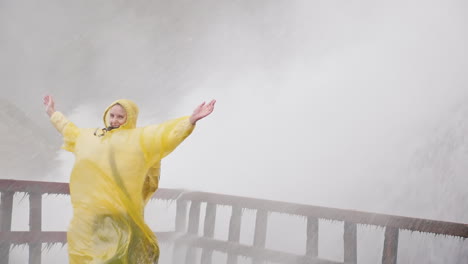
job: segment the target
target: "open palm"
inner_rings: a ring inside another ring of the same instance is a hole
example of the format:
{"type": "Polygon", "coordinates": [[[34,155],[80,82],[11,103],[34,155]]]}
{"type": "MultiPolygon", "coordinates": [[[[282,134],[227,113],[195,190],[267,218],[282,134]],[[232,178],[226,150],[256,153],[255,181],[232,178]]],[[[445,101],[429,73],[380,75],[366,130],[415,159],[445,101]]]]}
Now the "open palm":
{"type": "Polygon", "coordinates": [[[43,103],[46,108],[46,111],[49,116],[51,116],[55,111],[55,103],[53,97],[49,95],[46,95],[43,99],[43,103]]]}
{"type": "Polygon", "coordinates": [[[213,112],[215,103],[216,103],[216,100],[211,100],[207,105],[204,101],[201,105],[197,106],[193,112],[192,116],[190,118],[191,123],[194,124],[199,120],[209,115],[213,112]]]}

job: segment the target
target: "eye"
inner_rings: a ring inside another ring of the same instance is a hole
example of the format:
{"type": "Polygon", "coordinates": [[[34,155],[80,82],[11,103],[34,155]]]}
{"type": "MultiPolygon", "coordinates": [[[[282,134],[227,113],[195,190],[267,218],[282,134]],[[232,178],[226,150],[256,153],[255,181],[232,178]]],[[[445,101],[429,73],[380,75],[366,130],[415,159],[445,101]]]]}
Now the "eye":
{"type": "Polygon", "coordinates": [[[110,114],[110,117],[113,118],[114,116],[114,114],[110,114]]]}

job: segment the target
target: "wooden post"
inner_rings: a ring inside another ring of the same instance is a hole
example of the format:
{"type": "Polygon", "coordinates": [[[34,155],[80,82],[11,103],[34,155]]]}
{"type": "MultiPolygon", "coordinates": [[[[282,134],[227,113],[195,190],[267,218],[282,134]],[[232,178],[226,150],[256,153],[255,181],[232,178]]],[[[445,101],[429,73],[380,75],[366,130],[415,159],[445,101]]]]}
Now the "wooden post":
{"type": "Polygon", "coordinates": [[[187,246],[186,246],[182,244],[177,240],[175,240],[173,244],[172,260],[171,261],[172,264],[185,264],[186,262],[185,258],[187,251],[187,246]]]}
{"type": "MultiPolygon", "coordinates": [[[[214,233],[216,217],[216,204],[211,203],[207,203],[205,218],[204,225],[204,231],[203,236],[208,238],[212,238],[214,237],[214,233]]],[[[213,250],[207,249],[203,249],[202,251],[201,260],[201,264],[211,264],[212,260],[212,256],[213,250]]]]}
{"type": "Polygon", "coordinates": [[[199,201],[192,201],[190,208],[189,216],[188,233],[191,234],[198,235],[200,216],[200,205],[201,205],[199,201]]]}
{"type": "Polygon", "coordinates": [[[306,256],[316,258],[318,257],[318,242],[319,226],[319,222],[317,218],[308,216],[310,217],[307,217],[307,229],[306,252],[306,256]]]}
{"type": "Polygon", "coordinates": [[[357,262],[357,228],[355,223],[344,222],[344,233],[343,237],[344,245],[344,263],[347,264],[356,264],[357,262]]]}
{"type": "MultiPolygon", "coordinates": [[[[0,231],[7,232],[11,231],[12,213],[13,198],[14,194],[13,192],[3,192],[1,193],[0,216],[0,231]]],[[[8,264],[9,262],[10,242],[0,242],[0,264],[8,264]]]]}
{"type": "MultiPolygon", "coordinates": [[[[232,214],[230,220],[228,239],[229,242],[238,243],[239,243],[240,239],[241,217],[242,219],[242,208],[233,206],[232,209],[232,214]]],[[[228,254],[228,257],[227,264],[237,264],[237,260],[238,258],[237,254],[228,254]]]]}
{"type": "MultiPolygon", "coordinates": [[[[30,207],[29,222],[30,228],[30,232],[36,234],[40,234],[42,230],[42,194],[36,193],[29,193],[30,207]]],[[[37,241],[29,244],[29,264],[41,264],[41,259],[42,241],[37,241]]],[[[35,236],[39,238],[41,236],[35,236]]]]}
{"type": "MultiPolygon", "coordinates": [[[[200,204],[202,204],[198,201],[192,201],[191,203],[189,215],[188,232],[188,234],[194,235],[198,235],[200,216],[200,204]]],[[[186,253],[185,263],[189,264],[190,263],[196,263],[197,261],[195,260],[196,256],[196,248],[194,247],[189,246],[186,253]]]]}
{"type": "Polygon", "coordinates": [[[176,221],[175,227],[175,231],[178,232],[185,232],[186,230],[187,209],[187,201],[183,200],[177,200],[176,205],[176,217],[175,221],[176,221]]]}
{"type": "MultiPolygon", "coordinates": [[[[176,202],[176,206],[175,231],[181,233],[182,233],[186,232],[187,210],[188,202],[185,200],[177,200],[176,202]]],[[[174,264],[178,264],[182,263],[183,257],[184,256],[183,252],[183,248],[176,240],[176,243],[174,243],[172,255],[172,260],[174,264]]]]}
{"type": "MultiPolygon", "coordinates": [[[[266,242],[267,229],[268,219],[268,215],[267,211],[263,210],[257,210],[256,215],[255,231],[254,236],[254,241],[253,243],[254,247],[261,248],[265,248],[266,242]]],[[[254,258],[252,261],[253,264],[259,264],[264,263],[264,261],[259,259],[254,258]]]]}
{"type": "Polygon", "coordinates": [[[390,227],[387,226],[385,232],[384,245],[382,257],[382,264],[395,264],[397,263],[398,241],[399,234],[399,230],[398,228],[390,227]]]}

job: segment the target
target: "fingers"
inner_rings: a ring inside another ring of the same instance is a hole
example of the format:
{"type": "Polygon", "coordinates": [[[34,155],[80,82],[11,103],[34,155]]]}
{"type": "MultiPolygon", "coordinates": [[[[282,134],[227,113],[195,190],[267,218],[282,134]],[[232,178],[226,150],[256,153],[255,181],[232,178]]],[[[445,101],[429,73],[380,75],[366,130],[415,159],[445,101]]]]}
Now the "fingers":
{"type": "Polygon", "coordinates": [[[207,109],[211,112],[213,111],[215,103],[216,103],[216,100],[214,100],[210,101],[211,102],[207,105],[207,109]]]}
{"type": "Polygon", "coordinates": [[[43,100],[44,105],[47,105],[49,102],[50,98],[48,95],[44,97],[43,100]]]}
{"type": "Polygon", "coordinates": [[[216,100],[212,100],[204,107],[208,114],[210,113],[214,110],[214,106],[216,102],[216,100]]]}
{"type": "Polygon", "coordinates": [[[206,116],[211,113],[214,109],[214,106],[216,102],[217,101],[213,99],[207,104],[204,102],[198,106],[195,110],[193,114],[197,116],[201,116],[202,118],[206,116]]]}
{"type": "Polygon", "coordinates": [[[52,97],[53,96],[47,95],[45,97],[44,95],[43,101],[44,105],[48,106],[50,105],[54,105],[54,101],[52,97]]]}
{"type": "Polygon", "coordinates": [[[211,100],[208,105],[207,104],[205,108],[206,112],[206,115],[208,115],[212,113],[214,109],[214,106],[216,102],[216,100],[211,100]]]}
{"type": "Polygon", "coordinates": [[[213,105],[217,102],[216,101],[215,99],[211,100],[207,105],[205,101],[200,105],[198,106],[201,107],[202,107],[206,105],[209,106],[215,106],[213,105]]]}

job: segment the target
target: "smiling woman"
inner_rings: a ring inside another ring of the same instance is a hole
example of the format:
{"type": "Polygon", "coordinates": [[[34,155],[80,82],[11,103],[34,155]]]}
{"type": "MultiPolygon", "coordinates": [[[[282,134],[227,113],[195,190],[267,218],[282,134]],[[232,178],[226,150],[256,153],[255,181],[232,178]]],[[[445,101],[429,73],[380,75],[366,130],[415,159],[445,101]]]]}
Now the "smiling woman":
{"type": "Polygon", "coordinates": [[[111,107],[111,108],[109,111],[109,119],[111,129],[118,128],[125,123],[127,119],[127,115],[125,109],[118,103],[111,107]]]}
{"type": "Polygon", "coordinates": [[[69,260],[71,264],[94,263],[128,263],[149,264],[158,263],[159,247],[155,235],[145,222],[143,214],[146,205],[158,187],[160,171],[160,161],[175,149],[193,130],[197,121],[211,114],[214,108],[215,100],[207,104],[203,103],[196,108],[191,116],[187,116],[168,121],[161,124],[137,128],[138,107],[131,100],[121,99],[114,102],[105,110],[103,117],[105,127],[97,137],[94,129],[78,128],[61,113],[56,111],[52,96],[45,96],[44,101],[46,111],[56,129],[62,134],[64,141],[63,148],[75,154],[75,162],[70,179],[70,195],[73,208],[73,217],[67,233],[69,260]]]}

